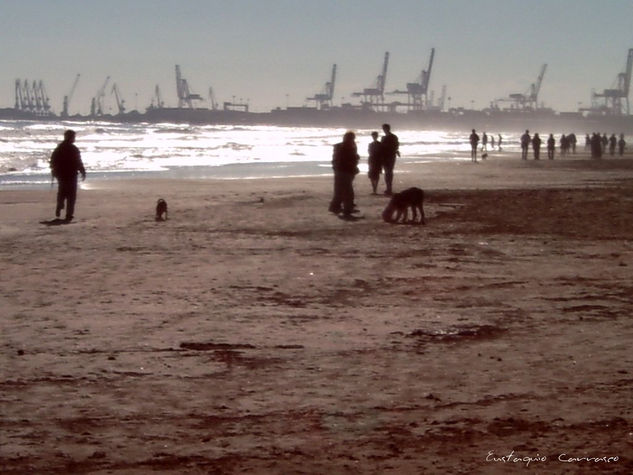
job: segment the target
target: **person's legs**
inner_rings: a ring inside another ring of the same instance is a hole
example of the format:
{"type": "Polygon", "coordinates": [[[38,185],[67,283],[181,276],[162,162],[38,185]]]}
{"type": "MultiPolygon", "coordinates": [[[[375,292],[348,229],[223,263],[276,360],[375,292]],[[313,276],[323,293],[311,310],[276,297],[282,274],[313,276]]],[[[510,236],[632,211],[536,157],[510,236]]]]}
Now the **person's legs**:
{"type": "Polygon", "coordinates": [[[60,217],[61,210],[64,209],[65,193],[65,188],[62,183],[63,182],[59,182],[58,185],[55,216],[60,217]]]}
{"type": "Polygon", "coordinates": [[[385,178],[386,189],[385,194],[389,195],[392,194],[393,171],[395,164],[395,159],[391,160],[386,160],[383,166],[384,170],[385,178]]]}
{"type": "Polygon", "coordinates": [[[344,173],[342,177],[342,182],[341,191],[343,206],[343,213],[346,215],[351,215],[354,209],[354,193],[353,186],[354,174],[348,173],[344,173]]]}
{"type": "Polygon", "coordinates": [[[67,185],[66,198],[67,196],[66,220],[70,220],[73,219],[77,192],[77,183],[75,179],[74,181],[70,181],[67,185]]]}
{"type": "Polygon", "coordinates": [[[337,213],[341,211],[342,197],[342,174],[339,172],[334,172],[334,184],[333,197],[329,207],[329,211],[333,213],[337,213]]]}

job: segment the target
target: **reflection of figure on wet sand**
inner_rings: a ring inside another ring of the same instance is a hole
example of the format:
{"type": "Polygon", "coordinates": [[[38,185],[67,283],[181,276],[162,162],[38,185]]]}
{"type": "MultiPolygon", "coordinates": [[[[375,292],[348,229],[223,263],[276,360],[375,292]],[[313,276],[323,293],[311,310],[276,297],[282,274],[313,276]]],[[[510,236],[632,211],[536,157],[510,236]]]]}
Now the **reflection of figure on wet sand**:
{"type": "Polygon", "coordinates": [[[382,170],[382,165],[381,144],[378,140],[378,132],[371,132],[372,140],[368,147],[368,176],[370,180],[373,192],[373,194],[377,194],[377,188],[382,170]]]}
{"type": "Polygon", "coordinates": [[[77,190],[77,174],[80,173],[83,181],[85,180],[86,174],[78,148],[74,145],[75,137],[75,132],[72,130],[67,130],[64,134],[64,139],[56,148],[51,155],[50,164],[52,176],[57,179],[58,183],[57,203],[55,215],[59,218],[62,209],[66,208],[66,214],[65,219],[69,222],[73,219],[77,190]]]}

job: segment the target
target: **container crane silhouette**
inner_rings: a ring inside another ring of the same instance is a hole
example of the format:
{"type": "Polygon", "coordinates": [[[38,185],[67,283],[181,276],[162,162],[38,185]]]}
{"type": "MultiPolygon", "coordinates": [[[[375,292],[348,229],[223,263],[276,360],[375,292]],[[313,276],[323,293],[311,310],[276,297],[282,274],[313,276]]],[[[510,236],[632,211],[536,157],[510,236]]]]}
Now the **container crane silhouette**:
{"type": "Polygon", "coordinates": [[[69,93],[63,97],[63,103],[61,115],[62,118],[65,118],[69,116],[69,108],[70,102],[77,86],[81,74],[77,74],[74,81],[69,93]]]}
{"type": "Polygon", "coordinates": [[[429,59],[428,65],[426,70],[422,70],[418,82],[407,83],[406,90],[397,90],[392,92],[391,94],[407,94],[407,106],[408,110],[422,110],[429,109],[431,106],[428,95],[428,88],[431,76],[431,73],[434,60],[435,48],[432,48],[429,59]]]}
{"type": "Polygon", "coordinates": [[[333,101],[336,76],[337,65],[335,63],[332,68],[331,77],[330,81],[325,84],[324,90],[322,93],[316,94],[312,97],[306,99],[309,101],[314,101],[316,104],[318,109],[326,109],[332,107],[332,101],[333,101]]]}
{"type": "Polygon", "coordinates": [[[362,89],[364,91],[351,93],[353,97],[361,97],[363,98],[361,102],[363,108],[375,108],[384,105],[384,95],[389,59],[389,52],[386,52],[384,58],[382,72],[376,79],[375,87],[362,89]]]}
{"type": "Polygon", "coordinates": [[[538,97],[543,79],[547,68],[547,64],[543,64],[539,75],[536,82],[531,84],[529,90],[525,93],[511,93],[508,98],[500,99],[499,101],[511,102],[511,109],[526,111],[535,111],[538,107],[538,97]]]}
{"type": "Polygon", "coordinates": [[[592,109],[608,114],[617,115],[630,114],[629,94],[630,90],[631,77],[633,66],[633,47],[628,52],[626,68],[624,72],[618,74],[616,87],[611,89],[606,89],[601,93],[592,93],[592,109]],[[603,99],[603,105],[598,105],[599,99],[603,99]]]}

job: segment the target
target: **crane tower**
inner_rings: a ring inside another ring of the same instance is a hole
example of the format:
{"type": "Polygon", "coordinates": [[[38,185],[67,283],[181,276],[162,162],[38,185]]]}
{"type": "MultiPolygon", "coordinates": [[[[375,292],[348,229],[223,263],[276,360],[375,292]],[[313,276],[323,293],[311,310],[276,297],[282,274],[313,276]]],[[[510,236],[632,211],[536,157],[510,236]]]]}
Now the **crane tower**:
{"type": "Polygon", "coordinates": [[[178,99],[178,108],[183,108],[186,106],[191,109],[194,109],[193,100],[203,100],[199,94],[194,94],[190,92],[189,86],[187,80],[182,77],[179,65],[176,65],[175,68],[177,91],[178,99]]]}
{"type": "Polygon", "coordinates": [[[325,83],[324,91],[309,98],[307,100],[311,101],[315,101],[318,109],[326,109],[332,107],[333,103],[334,91],[336,76],[337,65],[335,63],[332,68],[331,77],[330,81],[325,83]]]}
{"type": "Polygon", "coordinates": [[[617,86],[612,89],[606,89],[601,93],[593,93],[592,98],[593,108],[606,113],[616,115],[630,114],[629,96],[631,79],[633,64],[633,47],[628,52],[626,68],[624,72],[618,74],[617,79],[617,86]],[[599,99],[603,99],[603,104],[598,106],[599,99]]]}
{"type": "Polygon", "coordinates": [[[511,93],[508,98],[500,99],[500,101],[511,102],[511,108],[513,109],[525,111],[535,111],[538,107],[538,97],[543,79],[547,68],[547,64],[543,64],[539,75],[536,82],[531,84],[529,90],[525,93],[511,93]]]}
{"type": "Polygon", "coordinates": [[[428,88],[431,76],[431,73],[434,60],[435,48],[432,48],[431,51],[428,64],[427,69],[422,71],[418,82],[407,83],[406,90],[397,90],[391,93],[394,94],[407,94],[407,106],[408,110],[423,110],[431,108],[431,102],[428,96],[428,88]]]}
{"type": "Polygon", "coordinates": [[[374,108],[378,106],[384,105],[384,92],[386,81],[389,58],[389,52],[386,52],[384,58],[383,66],[381,74],[377,76],[375,86],[371,88],[366,88],[361,92],[356,92],[352,93],[352,96],[357,97],[361,97],[363,98],[361,102],[362,106],[368,108],[374,108]]]}

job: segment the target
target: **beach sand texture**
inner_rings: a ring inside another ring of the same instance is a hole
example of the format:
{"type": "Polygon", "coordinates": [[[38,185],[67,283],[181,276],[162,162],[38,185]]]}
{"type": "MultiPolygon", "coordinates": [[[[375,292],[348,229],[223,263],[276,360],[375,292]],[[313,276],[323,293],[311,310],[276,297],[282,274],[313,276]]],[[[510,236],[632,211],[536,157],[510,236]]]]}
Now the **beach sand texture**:
{"type": "Polygon", "coordinates": [[[49,227],[39,222],[53,217],[53,190],[0,190],[1,373],[0,386],[0,465],[3,474],[42,473],[418,473],[633,473],[633,156],[598,161],[582,156],[552,161],[522,162],[515,156],[495,157],[476,166],[468,162],[413,165],[396,169],[396,190],[416,185],[426,190],[426,226],[388,225],[379,217],[388,199],[371,195],[367,176],[356,177],[356,195],[364,219],[347,223],[327,212],[332,178],[216,181],[131,180],[95,182],[88,179],[79,195],[75,223],[49,227]],[[560,453],[572,457],[619,456],[617,463],[559,462],[560,453]],[[169,220],[156,223],[153,206],[160,196],[169,203],[169,220]],[[512,452],[518,457],[547,457],[547,461],[517,462],[489,461],[512,452]]]}

